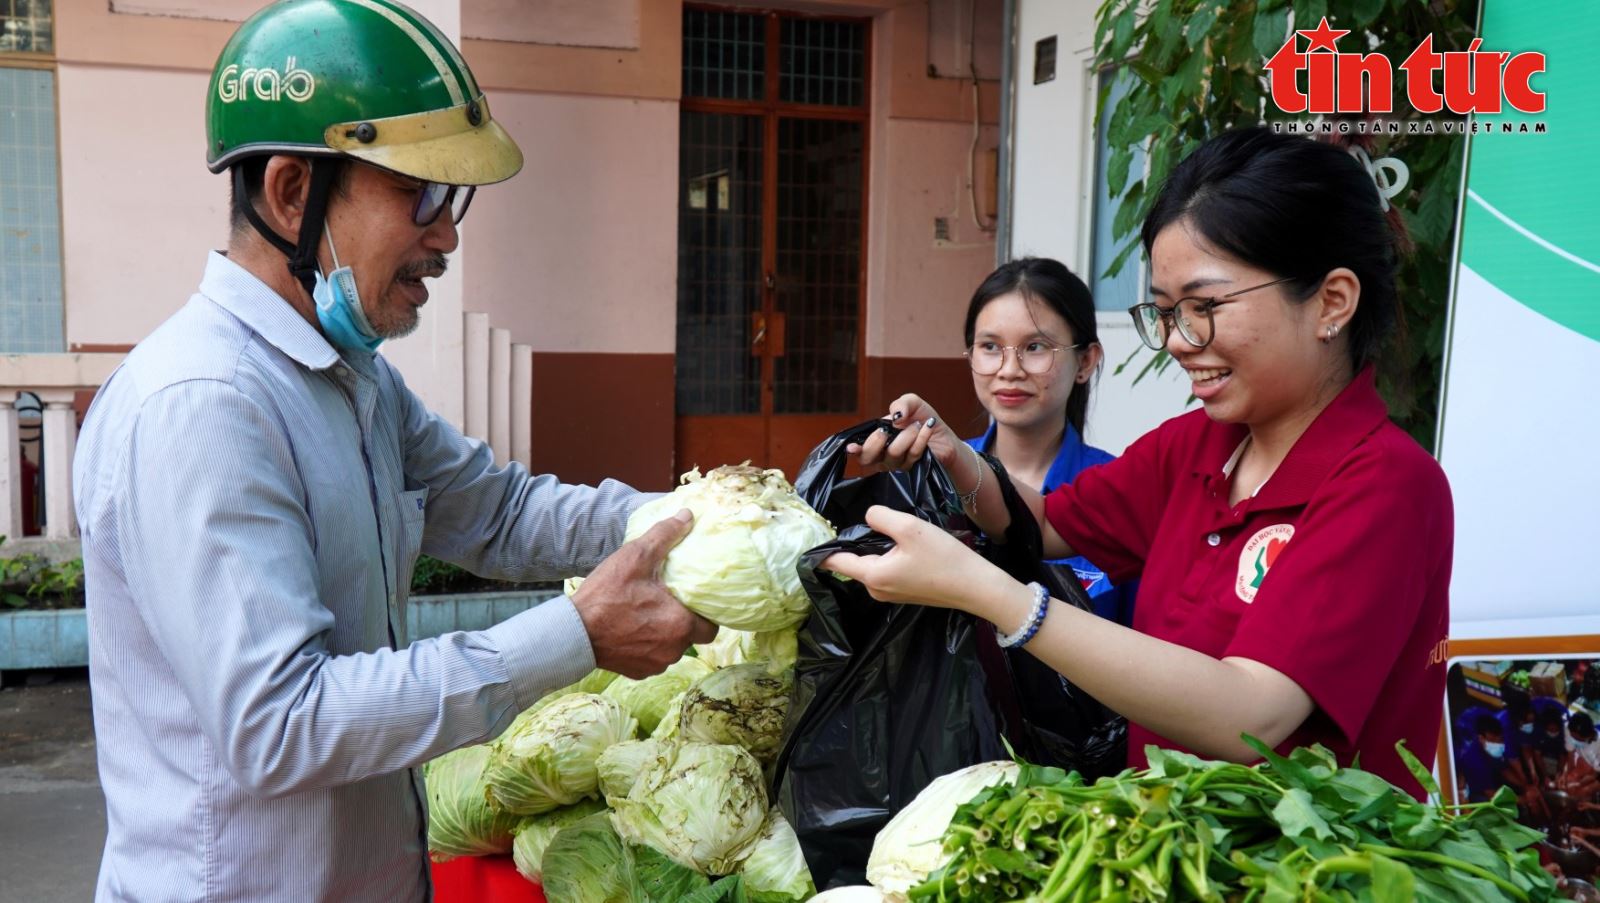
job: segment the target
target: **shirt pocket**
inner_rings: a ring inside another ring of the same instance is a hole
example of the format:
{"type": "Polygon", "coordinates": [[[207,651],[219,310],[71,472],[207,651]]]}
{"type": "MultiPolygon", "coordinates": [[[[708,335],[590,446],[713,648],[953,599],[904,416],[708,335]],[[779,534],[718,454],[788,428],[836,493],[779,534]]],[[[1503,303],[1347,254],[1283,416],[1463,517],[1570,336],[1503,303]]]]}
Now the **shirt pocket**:
{"type": "Polygon", "coordinates": [[[402,553],[399,569],[403,575],[402,586],[409,586],[410,575],[422,543],[425,525],[425,512],[428,490],[424,488],[400,493],[398,505],[401,513],[400,546],[402,553]]]}

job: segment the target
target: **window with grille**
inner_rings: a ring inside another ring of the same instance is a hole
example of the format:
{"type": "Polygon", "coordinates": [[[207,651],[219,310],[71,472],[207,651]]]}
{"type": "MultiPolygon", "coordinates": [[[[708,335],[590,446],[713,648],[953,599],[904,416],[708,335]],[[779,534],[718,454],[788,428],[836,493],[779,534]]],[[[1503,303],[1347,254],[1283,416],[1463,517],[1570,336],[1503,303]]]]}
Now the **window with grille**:
{"type": "Polygon", "coordinates": [[[65,350],[61,258],[61,238],[52,7],[49,0],[0,0],[0,353],[59,352],[65,350]]]}

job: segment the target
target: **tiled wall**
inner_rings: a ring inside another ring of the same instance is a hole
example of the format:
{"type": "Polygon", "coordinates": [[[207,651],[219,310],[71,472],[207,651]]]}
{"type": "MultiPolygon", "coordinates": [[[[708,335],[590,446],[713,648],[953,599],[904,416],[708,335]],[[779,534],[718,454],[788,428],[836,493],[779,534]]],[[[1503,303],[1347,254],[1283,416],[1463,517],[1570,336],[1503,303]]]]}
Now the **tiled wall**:
{"type": "Polygon", "coordinates": [[[0,67],[0,353],[60,352],[65,350],[61,260],[61,237],[54,71],[0,67]]]}

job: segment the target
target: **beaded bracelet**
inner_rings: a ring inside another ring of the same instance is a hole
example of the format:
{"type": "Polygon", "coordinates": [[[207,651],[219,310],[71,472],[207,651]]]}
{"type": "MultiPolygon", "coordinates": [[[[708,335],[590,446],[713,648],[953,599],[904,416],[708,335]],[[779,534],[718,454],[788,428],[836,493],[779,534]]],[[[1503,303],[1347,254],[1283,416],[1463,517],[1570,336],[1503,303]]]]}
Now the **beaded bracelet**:
{"type": "Polygon", "coordinates": [[[1029,583],[1029,588],[1033,590],[1035,597],[1034,604],[1027,619],[1017,632],[1010,635],[1001,634],[997,627],[997,642],[1000,648],[1024,647],[1038,632],[1047,613],[1050,599],[1048,591],[1040,583],[1029,583]]]}
{"type": "Polygon", "coordinates": [[[974,511],[977,497],[983,481],[983,472],[987,469],[979,453],[971,445],[966,445],[976,465],[977,479],[975,486],[970,492],[958,495],[958,500],[963,511],[974,511]]]}

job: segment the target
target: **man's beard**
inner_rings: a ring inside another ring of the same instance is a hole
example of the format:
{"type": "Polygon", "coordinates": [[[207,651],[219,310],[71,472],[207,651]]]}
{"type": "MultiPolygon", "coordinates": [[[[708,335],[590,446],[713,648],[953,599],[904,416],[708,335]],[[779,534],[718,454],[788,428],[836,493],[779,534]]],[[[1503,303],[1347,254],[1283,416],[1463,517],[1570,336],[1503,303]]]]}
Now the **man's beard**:
{"type": "Polygon", "coordinates": [[[443,275],[448,267],[448,259],[441,254],[408,264],[400,269],[384,293],[378,318],[367,317],[373,328],[384,340],[402,339],[416,330],[420,323],[420,309],[409,302],[392,299],[391,295],[397,291],[402,280],[411,279],[436,278],[443,275]]]}

